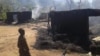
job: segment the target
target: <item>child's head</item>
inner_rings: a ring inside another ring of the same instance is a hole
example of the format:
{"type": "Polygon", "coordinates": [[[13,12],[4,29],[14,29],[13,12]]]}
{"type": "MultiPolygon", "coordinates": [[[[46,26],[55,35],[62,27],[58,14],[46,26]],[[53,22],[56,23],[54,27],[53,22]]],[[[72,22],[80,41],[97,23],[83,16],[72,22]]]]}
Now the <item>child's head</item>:
{"type": "Polygon", "coordinates": [[[23,28],[19,28],[19,30],[18,30],[21,35],[24,35],[25,33],[24,29],[23,28]]]}

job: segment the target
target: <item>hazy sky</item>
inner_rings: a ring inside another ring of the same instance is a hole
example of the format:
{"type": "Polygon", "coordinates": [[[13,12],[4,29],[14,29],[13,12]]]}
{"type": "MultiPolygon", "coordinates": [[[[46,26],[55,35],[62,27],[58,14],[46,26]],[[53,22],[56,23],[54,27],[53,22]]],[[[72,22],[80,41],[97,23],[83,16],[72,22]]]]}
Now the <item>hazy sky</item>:
{"type": "MultiPolygon", "coordinates": [[[[30,1],[26,0],[19,0],[17,1],[21,2],[21,3],[24,8],[24,5],[28,5],[33,4],[30,6],[37,7],[41,7],[45,8],[48,7],[46,8],[56,7],[56,9],[61,10],[70,10],[70,5],[71,7],[72,8],[74,9],[75,8],[75,9],[78,8],[79,4],[77,3],[81,1],[79,0],[72,0],[72,1],[75,1],[71,3],[71,1],[71,0],[29,0],[30,1]],[[77,7],[75,7],[75,6],[76,6],[77,7]]],[[[93,0],[81,0],[82,1],[81,5],[82,3],[81,8],[83,6],[85,8],[85,6],[87,6],[87,7],[86,8],[90,6],[88,6],[87,5],[90,5],[93,6],[91,5],[92,3],[93,0]],[[87,4],[86,3],[87,1],[87,4]],[[89,2],[89,3],[88,4],[88,2],[89,2]]],[[[15,6],[14,5],[14,7],[15,7],[15,6]]]]}
{"type": "MultiPolygon", "coordinates": [[[[92,3],[93,0],[87,0],[91,3],[92,3]]],[[[79,2],[80,0],[74,0],[75,2],[79,2]]],[[[81,0],[83,1],[88,1],[86,0],[81,0]]]]}
{"type": "MultiPolygon", "coordinates": [[[[60,2],[65,2],[67,0],[55,0],[53,1],[60,2]]],[[[90,3],[94,0],[81,0],[82,1],[89,1],[90,3]]],[[[80,0],[72,0],[75,2],[79,2],[80,0]]]]}

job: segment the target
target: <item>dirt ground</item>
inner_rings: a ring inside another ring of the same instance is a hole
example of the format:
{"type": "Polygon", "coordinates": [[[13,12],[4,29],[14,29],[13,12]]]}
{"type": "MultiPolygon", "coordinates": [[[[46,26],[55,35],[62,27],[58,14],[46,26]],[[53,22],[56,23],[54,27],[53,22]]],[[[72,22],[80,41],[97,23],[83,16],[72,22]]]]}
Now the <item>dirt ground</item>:
{"type": "MultiPolygon", "coordinates": [[[[30,54],[32,55],[30,56],[62,56],[62,50],[38,50],[34,48],[33,47],[34,43],[35,45],[36,39],[36,38],[38,34],[37,32],[39,32],[35,29],[39,28],[43,27],[41,28],[46,28],[46,24],[44,23],[36,23],[38,24],[34,23],[26,23],[28,24],[14,25],[1,25],[0,28],[0,56],[19,56],[19,51],[17,50],[19,50],[17,46],[18,40],[19,35],[18,30],[20,27],[25,29],[25,37],[28,44],[30,54]],[[34,29],[34,30],[31,29],[35,28],[34,29]]],[[[71,53],[69,54],[65,55],[67,56],[83,56],[83,54],[71,53]]]]}

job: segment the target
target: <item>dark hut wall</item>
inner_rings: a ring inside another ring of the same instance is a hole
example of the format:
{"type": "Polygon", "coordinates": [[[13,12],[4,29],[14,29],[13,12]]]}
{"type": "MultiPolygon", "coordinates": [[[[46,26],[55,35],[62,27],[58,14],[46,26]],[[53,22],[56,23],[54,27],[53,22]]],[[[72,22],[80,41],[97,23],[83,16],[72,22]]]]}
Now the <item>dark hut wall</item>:
{"type": "Polygon", "coordinates": [[[16,12],[8,12],[6,13],[7,15],[6,23],[11,24],[14,20],[13,19],[13,15],[16,15],[14,14],[18,15],[20,13],[16,12]]]}
{"type": "Polygon", "coordinates": [[[21,12],[19,16],[19,23],[27,22],[27,21],[31,19],[32,13],[31,11],[24,11],[26,12],[21,12]]]}
{"type": "Polygon", "coordinates": [[[88,33],[88,25],[89,27],[88,22],[88,17],[85,12],[82,12],[78,10],[73,10],[75,11],[65,11],[55,12],[51,12],[51,16],[50,14],[51,20],[51,25],[52,29],[55,29],[56,28],[56,30],[53,30],[57,32],[58,33],[62,33],[60,34],[66,33],[66,34],[75,36],[75,35],[79,36],[80,35],[85,35],[83,34],[87,35],[88,33]],[[55,27],[55,26],[56,26],[56,27],[55,27]]]}
{"type": "Polygon", "coordinates": [[[6,23],[11,24],[14,20],[13,19],[13,15],[15,15],[16,14],[18,19],[18,23],[22,23],[26,22],[31,19],[32,13],[31,11],[25,11],[23,12],[7,12],[7,18],[6,23]]]}
{"type": "Polygon", "coordinates": [[[79,10],[65,11],[51,11],[49,14],[49,15],[51,19],[51,25],[52,33],[53,35],[60,34],[66,34],[70,37],[68,39],[72,42],[77,41],[77,44],[84,48],[86,50],[90,49],[89,48],[89,46],[91,43],[89,40],[89,35],[88,37],[89,33],[89,18],[88,20],[89,16],[99,16],[100,14],[100,10],[96,9],[81,9],[79,10]]]}

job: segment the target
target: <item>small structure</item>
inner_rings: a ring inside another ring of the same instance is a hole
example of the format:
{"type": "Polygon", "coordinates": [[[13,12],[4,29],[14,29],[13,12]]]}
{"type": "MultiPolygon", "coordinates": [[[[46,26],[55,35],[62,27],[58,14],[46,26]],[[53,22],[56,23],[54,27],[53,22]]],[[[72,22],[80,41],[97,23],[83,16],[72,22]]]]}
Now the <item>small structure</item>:
{"type": "MultiPolygon", "coordinates": [[[[51,28],[51,32],[54,38],[52,39],[56,39],[55,38],[54,36],[58,34],[65,34],[68,36],[66,38],[70,40],[71,43],[74,43],[82,47],[83,49],[88,50],[89,50],[89,46],[92,44],[90,40],[89,39],[89,21],[88,17],[91,16],[100,16],[100,10],[98,9],[81,9],[77,10],[65,11],[51,11],[49,14],[49,18],[51,18],[51,26],[49,26],[51,28]]],[[[48,20],[48,25],[50,24],[48,20]]]]}
{"type": "Polygon", "coordinates": [[[31,11],[26,11],[22,12],[7,12],[7,17],[6,22],[7,24],[18,23],[22,23],[27,22],[31,19],[31,15],[32,15],[31,11]]]}

